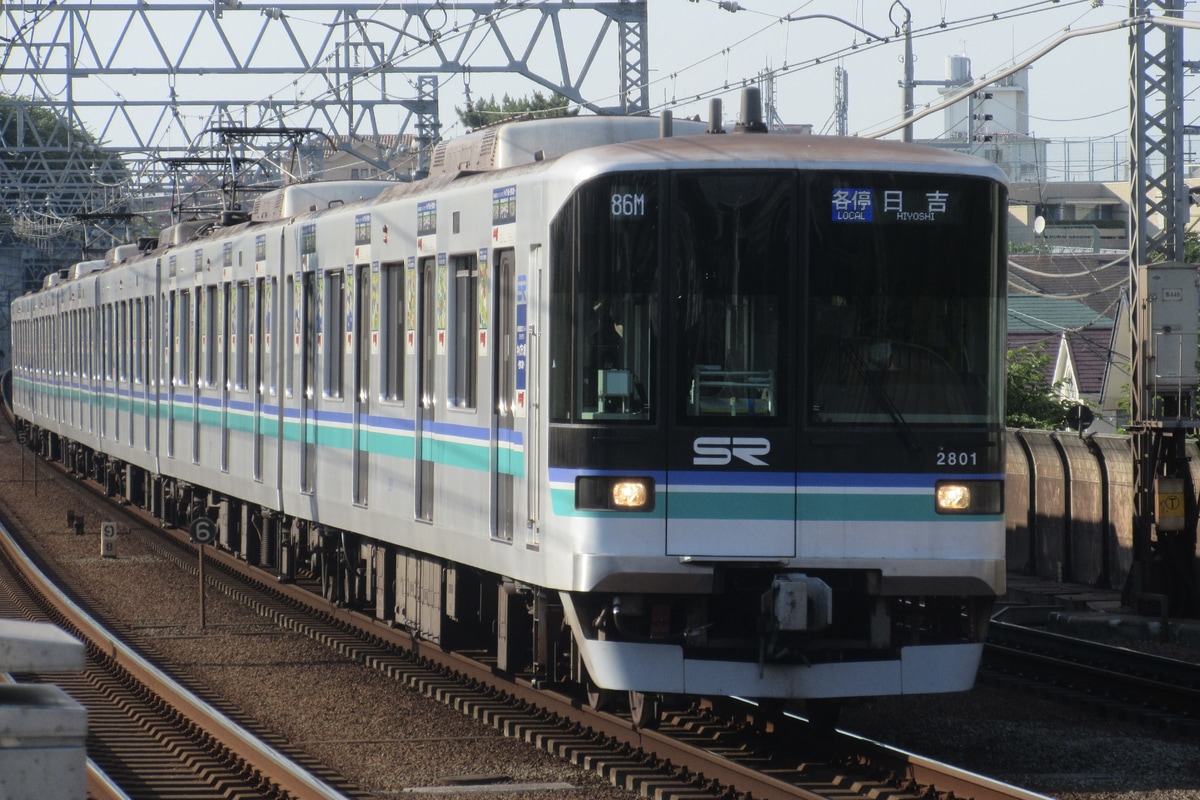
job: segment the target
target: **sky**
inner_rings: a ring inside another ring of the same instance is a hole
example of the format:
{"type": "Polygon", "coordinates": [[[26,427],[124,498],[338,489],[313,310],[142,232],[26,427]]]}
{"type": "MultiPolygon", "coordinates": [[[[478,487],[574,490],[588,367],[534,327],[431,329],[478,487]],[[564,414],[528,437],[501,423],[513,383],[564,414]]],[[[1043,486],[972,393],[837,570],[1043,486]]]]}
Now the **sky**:
{"type": "MultiPolygon", "coordinates": [[[[721,96],[727,122],[736,117],[741,86],[767,70],[773,71],[779,115],[788,124],[810,124],[817,133],[835,131],[834,69],[839,65],[849,74],[849,134],[874,135],[901,120],[904,41],[896,32],[909,14],[913,33],[914,77],[918,82],[942,81],[949,55],[967,55],[975,78],[994,73],[1053,44],[1068,30],[1076,32],[1125,20],[1128,3],[1100,0],[648,0],[650,104],[653,113],[669,108],[676,116],[709,116],[709,97],[721,96]]],[[[1066,41],[1034,64],[1029,77],[1030,132],[1041,138],[1103,138],[1124,135],[1127,127],[1128,44],[1126,30],[1115,30],[1066,41]]],[[[251,104],[261,100],[303,101],[332,93],[325,60],[299,79],[261,77],[255,82],[221,75],[172,79],[148,74],[158,42],[132,37],[123,40],[102,28],[117,15],[88,12],[87,32],[99,48],[121,40],[112,64],[144,68],[138,77],[100,76],[75,90],[89,100],[179,96],[230,99],[249,89],[251,104]]],[[[259,0],[221,0],[223,34],[247,49],[262,25],[268,24],[257,59],[274,49],[286,49],[287,35],[335,43],[349,29],[332,27],[302,0],[289,0],[285,23],[259,0]]],[[[480,73],[440,76],[442,132],[449,137],[463,132],[453,111],[471,96],[524,96],[541,87],[510,76],[480,73]]],[[[580,91],[600,106],[617,105],[617,38],[611,28],[580,91]]],[[[596,38],[603,14],[560,13],[575,75],[596,38]]],[[[188,59],[194,63],[224,48],[207,28],[192,40],[189,25],[158,17],[155,38],[195,41],[188,59]]],[[[355,90],[361,94],[384,93],[393,100],[415,96],[410,75],[367,75],[355,90]]],[[[456,26],[472,18],[466,3],[426,1],[454,53],[456,26]]],[[[386,39],[389,24],[401,21],[396,0],[380,0],[376,7],[354,3],[373,25],[364,27],[374,39],[386,39]]],[[[537,0],[511,0],[494,13],[510,28],[538,25],[537,0]]],[[[529,59],[540,74],[558,75],[553,41],[547,36],[529,59]]],[[[936,138],[945,128],[940,111],[915,124],[917,138],[936,138]]],[[[922,84],[913,90],[917,109],[941,99],[936,87],[922,84]]],[[[122,133],[104,130],[105,118],[88,121],[112,144],[124,144],[122,133]]],[[[120,1],[66,0],[65,6],[98,9],[120,1]]],[[[0,90],[20,94],[30,89],[0,73],[0,90]]],[[[179,134],[155,133],[153,144],[180,145],[179,134]]],[[[396,102],[386,123],[399,127],[407,112],[396,102]]],[[[463,60],[497,46],[489,41],[468,46],[463,60]]],[[[131,114],[162,115],[163,105],[132,110],[131,114]]],[[[174,4],[165,0],[144,6],[150,14],[174,4]]],[[[50,35],[55,19],[48,13],[39,34],[50,35]]],[[[1185,122],[1196,122],[1196,108],[1185,106],[1185,122]]],[[[15,35],[6,17],[3,36],[15,35]]],[[[1200,21],[1200,10],[1187,11],[1188,17],[1200,21]]],[[[1188,31],[1185,43],[1200,32],[1188,31]]]]}
{"type": "MultiPolygon", "coordinates": [[[[902,0],[737,0],[741,10],[731,13],[717,0],[652,0],[649,5],[651,105],[671,105],[675,114],[708,116],[708,102],[693,99],[769,69],[775,71],[777,103],[786,123],[811,123],[815,132],[834,132],[835,66],[839,64],[849,73],[848,133],[867,136],[900,121],[905,43],[895,32],[909,10],[913,34],[914,78],[918,81],[943,81],[948,55],[967,55],[975,78],[996,73],[1050,45],[1067,30],[1078,31],[1123,20],[1128,16],[1128,4],[1093,0],[902,0]],[[863,32],[889,38],[885,44],[863,32]],[[784,18],[811,17],[788,22],[784,18]]],[[[1128,38],[1125,29],[1071,38],[1037,61],[1029,74],[1030,132],[1044,138],[1124,136],[1128,114],[1128,38]]],[[[917,138],[936,137],[945,127],[939,111],[915,127],[917,138]]],[[[942,99],[935,86],[918,86],[913,90],[916,110],[942,99]]],[[[737,90],[724,94],[725,117],[731,117],[737,108],[737,90]]],[[[1197,110],[1185,107],[1186,120],[1191,123],[1197,110]]]]}

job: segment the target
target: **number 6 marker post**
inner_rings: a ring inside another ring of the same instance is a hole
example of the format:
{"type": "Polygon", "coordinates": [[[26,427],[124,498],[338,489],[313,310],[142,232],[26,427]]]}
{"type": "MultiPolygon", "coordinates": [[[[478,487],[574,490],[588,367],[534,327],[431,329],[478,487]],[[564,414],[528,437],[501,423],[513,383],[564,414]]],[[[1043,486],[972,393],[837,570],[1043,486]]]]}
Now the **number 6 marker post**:
{"type": "Polygon", "coordinates": [[[204,546],[215,541],[217,530],[216,523],[205,517],[201,517],[192,521],[189,529],[191,541],[198,544],[199,574],[200,626],[202,630],[206,628],[205,605],[204,564],[204,546]]]}

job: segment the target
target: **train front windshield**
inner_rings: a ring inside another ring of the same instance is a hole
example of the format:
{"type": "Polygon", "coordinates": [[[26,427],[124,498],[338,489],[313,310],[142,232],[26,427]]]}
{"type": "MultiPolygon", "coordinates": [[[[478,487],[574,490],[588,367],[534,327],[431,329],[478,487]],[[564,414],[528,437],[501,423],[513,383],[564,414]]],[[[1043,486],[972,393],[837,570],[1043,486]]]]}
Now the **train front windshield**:
{"type": "Polygon", "coordinates": [[[602,176],[579,190],[554,223],[551,417],[558,423],[653,425],[840,428],[1000,425],[1003,370],[1003,188],[989,180],[959,176],[871,172],[770,172],[639,173],[602,176]]]}

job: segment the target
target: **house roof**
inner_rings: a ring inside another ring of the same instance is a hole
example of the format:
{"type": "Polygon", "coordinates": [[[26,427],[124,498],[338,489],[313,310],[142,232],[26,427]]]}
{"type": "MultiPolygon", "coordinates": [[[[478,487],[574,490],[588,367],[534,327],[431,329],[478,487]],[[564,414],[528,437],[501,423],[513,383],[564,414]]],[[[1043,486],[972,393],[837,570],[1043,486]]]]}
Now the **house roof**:
{"type": "Polygon", "coordinates": [[[1009,292],[1007,313],[1008,329],[1010,333],[1027,333],[1058,334],[1065,330],[1079,330],[1090,327],[1111,328],[1114,320],[1095,310],[1081,301],[1059,297],[1048,297],[1017,294],[1009,292]]]}
{"type": "Polygon", "coordinates": [[[1061,351],[1064,339],[1074,378],[1075,385],[1080,395],[1087,397],[1098,397],[1101,393],[1106,370],[1110,357],[1110,349],[1113,331],[1111,326],[1091,327],[1081,330],[1046,332],[1036,331],[1008,332],[1007,345],[1010,351],[1025,348],[1034,352],[1040,351],[1049,356],[1045,372],[1047,380],[1053,382],[1060,366],[1061,351]]]}
{"type": "Polygon", "coordinates": [[[1060,345],[1061,332],[1051,332],[1029,331],[1013,332],[1010,327],[1007,337],[1007,348],[1009,352],[1024,348],[1034,353],[1041,352],[1049,356],[1045,369],[1045,377],[1047,381],[1053,382],[1056,369],[1056,363],[1060,345]]]}
{"type": "Polygon", "coordinates": [[[1007,338],[1008,349],[1013,350],[1024,347],[1032,351],[1042,350],[1047,354],[1053,356],[1057,350],[1060,334],[1056,333],[1044,333],[1028,331],[1024,332],[1015,332],[1009,331],[1007,338]]]}
{"type": "Polygon", "coordinates": [[[1093,327],[1078,331],[1070,331],[1065,334],[1070,357],[1073,363],[1076,381],[1080,395],[1098,397],[1103,387],[1105,372],[1111,356],[1112,329],[1111,325],[1103,328],[1093,327]]]}
{"type": "Polygon", "coordinates": [[[1096,314],[1102,314],[1111,320],[1115,315],[1119,299],[1128,286],[1129,268],[1127,255],[1108,253],[1085,253],[1077,254],[1010,255],[1008,273],[1010,304],[1015,296],[1049,296],[1065,300],[1069,299],[1085,305],[1096,314]]]}

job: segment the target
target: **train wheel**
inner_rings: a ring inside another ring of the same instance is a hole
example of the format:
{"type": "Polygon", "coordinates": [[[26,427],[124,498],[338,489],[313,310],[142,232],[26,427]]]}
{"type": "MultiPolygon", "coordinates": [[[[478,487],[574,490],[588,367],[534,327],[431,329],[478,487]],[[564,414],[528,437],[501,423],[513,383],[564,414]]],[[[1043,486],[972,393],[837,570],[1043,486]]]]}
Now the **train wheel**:
{"type": "Polygon", "coordinates": [[[660,710],[660,699],[659,695],[633,691],[628,691],[628,700],[631,719],[636,727],[646,729],[655,729],[659,726],[660,710]]]}
{"type": "Polygon", "coordinates": [[[585,674],[584,683],[587,704],[594,710],[601,712],[608,712],[613,709],[619,696],[617,691],[598,687],[589,676],[585,674]]]}

